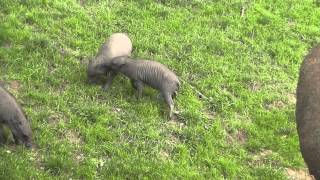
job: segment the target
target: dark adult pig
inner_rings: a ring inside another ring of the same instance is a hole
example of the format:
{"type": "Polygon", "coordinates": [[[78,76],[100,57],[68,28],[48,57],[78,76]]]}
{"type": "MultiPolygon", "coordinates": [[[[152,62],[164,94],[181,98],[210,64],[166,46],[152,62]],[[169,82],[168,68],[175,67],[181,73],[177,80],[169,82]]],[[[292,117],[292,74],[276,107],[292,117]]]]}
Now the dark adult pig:
{"type": "MultiPolygon", "coordinates": [[[[32,147],[32,132],[29,123],[24,114],[21,108],[14,97],[2,87],[0,85],[0,124],[8,126],[11,131],[16,144],[23,144],[28,148],[32,147]]],[[[2,144],[5,138],[1,136],[3,135],[2,128],[0,128],[0,143],[2,144]]]]}
{"type": "Polygon", "coordinates": [[[300,71],[297,89],[296,119],[299,138],[300,144],[300,149],[303,157],[309,169],[310,174],[312,174],[316,179],[320,180],[320,45],[316,45],[305,58],[301,66],[300,71]]]}

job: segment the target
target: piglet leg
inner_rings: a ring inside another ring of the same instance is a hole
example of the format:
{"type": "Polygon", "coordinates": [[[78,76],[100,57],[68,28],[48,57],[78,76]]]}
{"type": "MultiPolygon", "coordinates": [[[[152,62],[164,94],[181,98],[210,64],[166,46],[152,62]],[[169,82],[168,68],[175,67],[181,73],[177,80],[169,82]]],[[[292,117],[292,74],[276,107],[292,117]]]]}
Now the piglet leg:
{"type": "Polygon", "coordinates": [[[20,144],[21,144],[19,139],[12,131],[12,134],[16,145],[17,143],[17,145],[20,144]]]}
{"type": "Polygon", "coordinates": [[[0,145],[3,144],[7,143],[6,142],[6,140],[4,134],[3,127],[4,126],[0,125],[0,145]]]}
{"type": "Polygon", "coordinates": [[[135,83],[135,80],[130,79],[132,80],[130,80],[132,86],[136,91],[137,89],[137,87],[135,83]]]}
{"type": "Polygon", "coordinates": [[[144,85],[142,81],[136,80],[134,81],[133,82],[133,86],[137,91],[137,95],[139,100],[142,96],[143,90],[144,89],[144,85]]]}
{"type": "Polygon", "coordinates": [[[106,81],[105,85],[103,85],[102,89],[105,91],[109,90],[108,89],[111,85],[114,78],[117,74],[117,72],[112,71],[108,74],[107,79],[107,83],[106,81]]]}
{"type": "Polygon", "coordinates": [[[165,100],[165,101],[169,107],[169,118],[172,119],[173,117],[174,103],[172,99],[172,98],[171,94],[167,93],[164,93],[163,96],[165,100]]]}

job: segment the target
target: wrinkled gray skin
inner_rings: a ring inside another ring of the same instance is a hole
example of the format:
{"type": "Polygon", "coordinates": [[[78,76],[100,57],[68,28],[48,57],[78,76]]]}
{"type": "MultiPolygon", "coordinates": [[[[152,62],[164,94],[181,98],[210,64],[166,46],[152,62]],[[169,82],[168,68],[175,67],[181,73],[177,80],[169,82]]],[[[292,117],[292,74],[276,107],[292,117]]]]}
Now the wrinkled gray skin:
{"type": "Polygon", "coordinates": [[[305,58],[301,66],[300,71],[298,84],[297,89],[296,119],[299,138],[300,144],[300,149],[303,157],[309,169],[310,174],[312,174],[316,179],[320,180],[320,45],[318,45],[311,50],[311,51],[305,58]]]}
{"type": "MultiPolygon", "coordinates": [[[[32,146],[32,132],[29,124],[21,108],[17,103],[15,98],[8,92],[3,88],[0,85],[0,124],[8,126],[11,131],[16,144],[24,144],[26,147],[31,148],[32,146]]],[[[5,143],[5,139],[3,136],[3,128],[0,128],[0,144],[1,144],[5,143]]]]}
{"type": "Polygon", "coordinates": [[[148,85],[151,87],[160,91],[162,96],[166,102],[170,109],[169,117],[172,118],[174,106],[173,98],[177,95],[177,92],[180,86],[180,83],[176,74],[159,62],[147,60],[134,60],[126,56],[117,57],[112,59],[111,63],[106,63],[104,67],[112,70],[114,76],[119,72],[128,77],[131,81],[132,86],[136,89],[138,93],[138,97],[141,97],[143,92],[144,84],[148,85]]]}
{"type": "Polygon", "coordinates": [[[128,36],[126,34],[122,33],[113,33],[107,40],[100,48],[98,53],[94,59],[89,62],[87,71],[88,79],[89,83],[98,83],[101,78],[102,77],[107,76],[107,82],[103,85],[103,89],[106,90],[111,85],[113,78],[115,75],[108,68],[102,67],[103,64],[108,63],[112,59],[119,56],[130,56],[132,51],[132,43],[128,36]]]}

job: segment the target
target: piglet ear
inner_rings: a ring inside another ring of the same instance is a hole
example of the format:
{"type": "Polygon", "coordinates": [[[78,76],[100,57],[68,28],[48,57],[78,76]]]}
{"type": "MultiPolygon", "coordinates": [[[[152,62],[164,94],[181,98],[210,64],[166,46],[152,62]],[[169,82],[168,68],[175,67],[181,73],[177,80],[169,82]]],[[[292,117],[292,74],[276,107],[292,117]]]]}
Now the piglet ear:
{"type": "Polygon", "coordinates": [[[113,66],[120,67],[125,64],[125,58],[123,57],[119,57],[121,58],[116,58],[112,59],[111,63],[112,65],[113,66]]]}

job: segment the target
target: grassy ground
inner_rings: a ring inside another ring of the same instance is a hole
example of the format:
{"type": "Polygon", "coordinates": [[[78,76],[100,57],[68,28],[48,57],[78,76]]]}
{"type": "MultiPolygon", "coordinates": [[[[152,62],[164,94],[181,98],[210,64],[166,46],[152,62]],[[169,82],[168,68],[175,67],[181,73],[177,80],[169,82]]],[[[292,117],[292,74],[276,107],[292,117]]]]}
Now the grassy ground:
{"type": "Polygon", "coordinates": [[[286,173],[288,169],[296,170],[305,168],[299,149],[295,123],[295,91],[299,66],[308,49],[320,40],[320,6],[311,0],[297,1],[239,1],[164,0],[150,1],[108,0],[104,1],[84,0],[77,1],[71,0],[0,0],[0,82],[13,93],[22,105],[31,123],[37,147],[31,151],[10,145],[0,148],[0,179],[41,178],[84,178],[88,179],[109,177],[134,178],[148,177],[157,179],[175,177],[227,179],[287,179],[286,173]],[[177,109],[182,113],[174,120],[168,120],[164,103],[156,98],[157,92],[148,88],[140,101],[135,98],[133,89],[126,78],[119,76],[115,79],[112,88],[107,92],[102,92],[100,86],[91,86],[86,83],[86,60],[95,55],[100,45],[114,32],[127,32],[132,40],[134,47],[133,56],[157,60],[173,69],[184,81],[176,101],[177,109]],[[209,100],[199,98],[194,88],[203,93],[209,100]]]}

